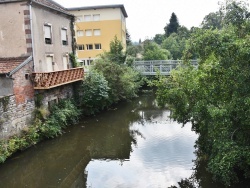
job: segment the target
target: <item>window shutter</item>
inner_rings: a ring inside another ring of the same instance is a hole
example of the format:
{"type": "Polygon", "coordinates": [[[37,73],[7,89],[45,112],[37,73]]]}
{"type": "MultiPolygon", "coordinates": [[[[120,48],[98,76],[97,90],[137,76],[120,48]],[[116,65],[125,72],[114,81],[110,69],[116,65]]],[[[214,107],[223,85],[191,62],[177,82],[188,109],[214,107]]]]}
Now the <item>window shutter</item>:
{"type": "Polygon", "coordinates": [[[63,29],[61,31],[61,37],[62,41],[67,41],[67,30],[63,29]]]}
{"type": "Polygon", "coordinates": [[[45,38],[51,38],[51,27],[49,26],[44,26],[45,32],[45,38]]]}

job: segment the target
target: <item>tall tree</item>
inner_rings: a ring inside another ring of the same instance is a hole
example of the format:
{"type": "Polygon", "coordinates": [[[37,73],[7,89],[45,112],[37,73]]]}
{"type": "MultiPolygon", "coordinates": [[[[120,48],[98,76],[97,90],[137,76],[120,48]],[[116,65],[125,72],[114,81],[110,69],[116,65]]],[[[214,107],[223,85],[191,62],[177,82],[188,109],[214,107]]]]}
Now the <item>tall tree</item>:
{"type": "Polygon", "coordinates": [[[222,27],[222,22],[223,16],[221,11],[217,11],[216,13],[212,12],[205,16],[203,20],[201,25],[203,29],[221,29],[222,27]]]}
{"type": "Polygon", "coordinates": [[[131,37],[130,34],[126,28],[126,45],[128,46],[132,45],[131,37]]]}
{"type": "Polygon", "coordinates": [[[178,20],[178,19],[175,13],[173,12],[169,21],[169,25],[168,23],[164,28],[166,37],[170,36],[170,34],[175,33],[177,33],[177,31],[180,26],[178,20]]]}
{"type": "Polygon", "coordinates": [[[226,0],[224,5],[221,6],[220,11],[224,13],[224,19],[223,21],[225,25],[227,25],[231,24],[239,28],[241,28],[241,27],[245,21],[245,20],[249,18],[250,14],[248,11],[248,8],[246,2],[234,0],[226,0]]]}

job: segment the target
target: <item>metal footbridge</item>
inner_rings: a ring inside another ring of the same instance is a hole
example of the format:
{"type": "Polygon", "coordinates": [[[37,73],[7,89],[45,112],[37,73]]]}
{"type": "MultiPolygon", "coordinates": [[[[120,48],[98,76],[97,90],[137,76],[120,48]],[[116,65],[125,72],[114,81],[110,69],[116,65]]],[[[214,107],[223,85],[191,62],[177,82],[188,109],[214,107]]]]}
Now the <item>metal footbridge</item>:
{"type": "MultiPolygon", "coordinates": [[[[170,75],[170,72],[178,67],[183,65],[183,61],[181,60],[150,60],[148,61],[134,61],[134,68],[140,72],[141,72],[142,75],[158,75],[156,74],[165,75],[170,75]]],[[[198,61],[196,60],[191,60],[190,62],[193,66],[198,67],[198,61]]]]}

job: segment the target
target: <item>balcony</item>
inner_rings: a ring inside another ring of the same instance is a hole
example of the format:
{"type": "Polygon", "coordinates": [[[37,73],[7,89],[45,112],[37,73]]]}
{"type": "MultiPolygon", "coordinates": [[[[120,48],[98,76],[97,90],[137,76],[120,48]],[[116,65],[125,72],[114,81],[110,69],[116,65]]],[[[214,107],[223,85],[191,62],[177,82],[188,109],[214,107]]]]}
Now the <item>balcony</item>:
{"type": "Polygon", "coordinates": [[[78,81],[82,80],[84,75],[84,70],[81,66],[80,68],[75,68],[66,70],[58,71],[51,72],[33,73],[34,87],[34,89],[49,89],[57,87],[63,85],[78,81]]]}

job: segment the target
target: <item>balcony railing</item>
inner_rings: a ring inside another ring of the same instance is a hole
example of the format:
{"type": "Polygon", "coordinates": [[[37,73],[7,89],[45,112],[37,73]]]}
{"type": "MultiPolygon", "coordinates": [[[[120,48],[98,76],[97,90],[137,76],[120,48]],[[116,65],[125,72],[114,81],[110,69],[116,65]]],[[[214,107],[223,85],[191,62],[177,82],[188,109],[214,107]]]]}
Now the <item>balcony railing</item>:
{"type": "Polygon", "coordinates": [[[81,66],[80,68],[75,68],[66,70],[50,72],[45,72],[37,73],[39,72],[33,73],[34,85],[34,89],[49,89],[63,85],[78,81],[82,80],[84,75],[84,70],[81,66]]]}

